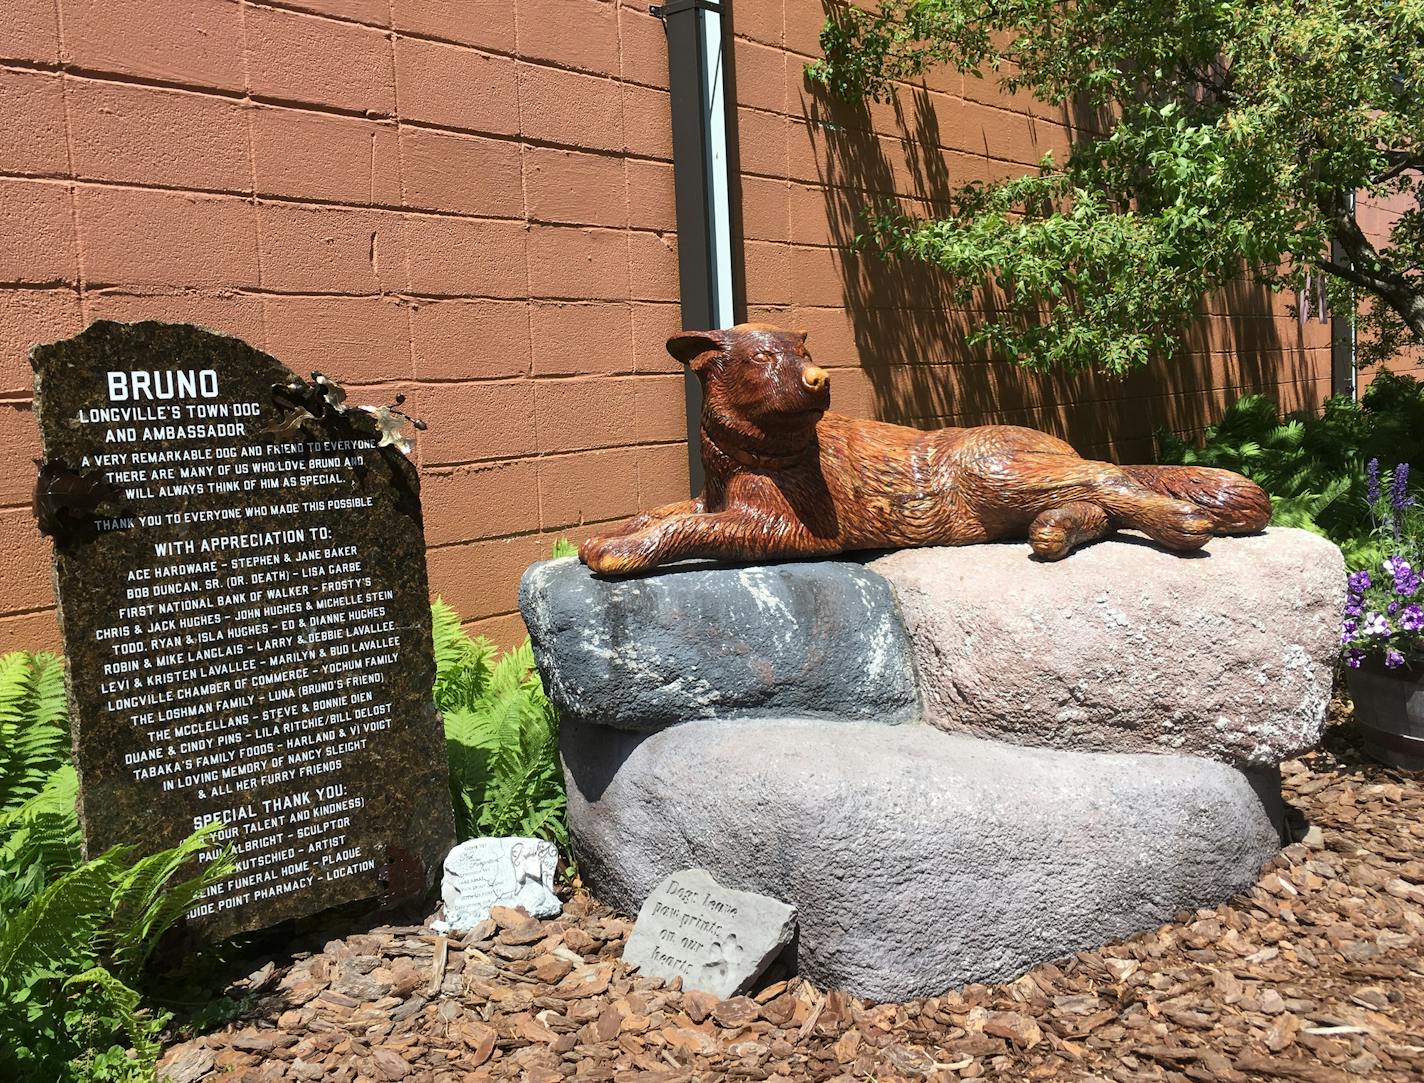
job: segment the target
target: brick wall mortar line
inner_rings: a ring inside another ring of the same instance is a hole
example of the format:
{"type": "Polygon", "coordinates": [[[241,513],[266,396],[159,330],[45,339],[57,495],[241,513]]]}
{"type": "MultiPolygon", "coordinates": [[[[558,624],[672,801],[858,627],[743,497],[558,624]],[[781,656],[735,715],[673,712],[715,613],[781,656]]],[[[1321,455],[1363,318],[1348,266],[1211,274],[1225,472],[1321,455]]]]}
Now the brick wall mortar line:
{"type": "MultiPolygon", "coordinates": [[[[619,76],[622,80],[624,52],[623,21],[619,16],[618,5],[614,4],[613,12],[614,28],[619,60],[619,76]]],[[[624,211],[628,221],[632,221],[633,196],[626,155],[622,169],[625,206],[624,211]]],[[[626,95],[620,91],[618,105],[621,141],[626,148],[627,140],[626,95]]],[[[624,241],[631,296],[633,263],[632,240],[633,229],[626,230],[624,241]]],[[[636,323],[631,303],[626,310],[628,341],[633,343],[636,323]]],[[[538,494],[541,521],[543,517],[544,500],[542,491],[543,480],[541,476],[535,480],[540,490],[538,494]]],[[[538,410],[535,414],[535,432],[536,446],[542,445],[538,428],[538,410]]],[[[630,360],[636,369],[637,361],[630,348],[630,360]]],[[[637,492],[636,498],[640,507],[642,500],[641,492],[637,492]]],[[[531,340],[531,367],[535,345],[531,340]]],[[[641,482],[637,480],[635,471],[635,488],[641,488],[641,482]]]]}
{"type": "Polygon", "coordinates": [[[422,476],[448,478],[467,471],[472,467],[489,467],[515,465],[523,463],[537,464],[543,462],[617,451],[654,449],[674,446],[684,441],[678,440],[644,442],[606,447],[542,451],[520,455],[504,455],[468,462],[450,462],[442,461],[422,470],[422,476]]]}
{"type": "MultiPolygon", "coordinates": [[[[531,144],[524,134],[522,81],[517,70],[515,76],[515,96],[516,126],[519,132],[519,160],[521,207],[525,223],[524,252],[524,275],[526,294],[532,302],[526,306],[524,326],[529,348],[529,360],[523,375],[530,378],[534,375],[533,360],[537,346],[534,337],[533,302],[533,276],[529,252],[530,202],[528,187],[528,155],[531,144]]],[[[535,446],[539,446],[538,410],[531,410],[529,422],[535,446]]],[[[514,23],[514,47],[517,55],[520,51],[520,21],[516,12],[514,23]]],[[[542,502],[537,475],[535,485],[536,507],[542,502]]],[[[620,127],[622,123],[622,93],[620,89],[620,127]]]]}
{"type": "Polygon", "coordinates": [[[617,73],[577,67],[545,58],[520,53],[517,39],[518,31],[516,24],[516,43],[514,51],[507,51],[487,46],[475,46],[468,43],[424,32],[393,27],[391,33],[397,38],[448,46],[510,60],[524,64],[607,80],[645,89],[668,91],[668,86],[655,82],[645,82],[623,76],[621,70],[617,73]]]}
{"type": "MultiPolygon", "coordinates": [[[[427,550],[447,550],[499,541],[509,541],[540,537],[554,538],[571,530],[621,522],[629,517],[620,515],[604,519],[585,520],[577,523],[570,523],[551,529],[539,527],[508,534],[438,543],[427,543],[427,550]]],[[[491,614],[473,619],[482,620],[507,614],[491,614]]]]}
{"type": "MultiPolygon", "coordinates": [[[[625,158],[667,165],[671,159],[654,154],[628,150],[591,147],[531,137],[523,133],[498,132],[441,124],[384,113],[342,108],[325,104],[197,85],[171,82],[116,72],[109,72],[66,65],[29,65],[7,60],[0,62],[0,73],[8,70],[62,74],[77,79],[98,84],[128,86],[186,94],[196,97],[218,99],[251,107],[267,107],[380,124],[400,125],[422,130],[465,136],[475,136],[494,141],[523,143],[535,148],[572,151],[599,157],[625,158]]],[[[620,81],[609,77],[610,82],[620,81]]]]}
{"type": "Polygon", "coordinates": [[[392,28],[394,16],[392,6],[388,4],[388,17],[392,23],[385,24],[365,22],[355,17],[315,11],[292,4],[283,3],[279,0],[245,0],[250,6],[304,16],[309,16],[321,20],[389,32],[392,28]]]}
{"type": "MultiPolygon", "coordinates": [[[[1037,124],[1044,124],[1070,132],[1102,135],[1082,125],[1049,117],[1027,110],[1021,110],[998,104],[909,84],[896,84],[898,90],[913,96],[921,93],[940,98],[950,107],[971,105],[976,108],[1037,124]]],[[[806,115],[805,111],[778,110],[747,102],[738,102],[736,108],[769,116],[783,117],[805,124],[826,124],[806,115]]],[[[838,128],[909,142],[920,142],[877,127],[872,122],[864,126],[837,125],[838,128]]],[[[946,149],[963,149],[940,144],[936,144],[946,149]]]]}
{"type": "MultiPolygon", "coordinates": [[[[1256,383],[1240,382],[1205,388],[1193,389],[1148,396],[1126,396],[1097,400],[1074,399],[1069,401],[1056,400],[1032,406],[1016,407],[1011,410],[986,413],[981,410],[959,410],[941,415],[917,415],[916,420],[930,421],[942,417],[951,421],[965,420],[987,416],[1020,417],[1032,418],[1065,407],[1079,407],[1109,405],[1126,402],[1137,402],[1145,405],[1165,405],[1177,400],[1214,394],[1218,392],[1239,392],[1257,388],[1256,383]]],[[[1328,383],[1328,377],[1303,376],[1296,379],[1279,381],[1270,385],[1278,400],[1280,389],[1328,383]]],[[[986,424],[980,419],[977,424],[986,424]]]]}
{"type": "MultiPolygon", "coordinates": [[[[196,188],[174,185],[87,177],[71,179],[67,176],[16,173],[0,170],[0,180],[9,180],[71,184],[79,187],[121,189],[188,195],[201,198],[238,199],[260,206],[264,204],[356,211],[370,211],[403,216],[495,223],[527,222],[524,216],[483,215],[460,211],[432,209],[391,204],[369,204],[307,197],[301,198],[266,192],[253,192],[241,189],[196,188]]],[[[598,223],[540,222],[534,223],[553,225],[561,228],[596,229],[610,232],[628,230],[666,235],[672,231],[651,226],[623,227],[598,223]]]]}
{"type": "MultiPolygon", "coordinates": [[[[118,71],[86,67],[61,61],[61,63],[52,67],[45,66],[43,70],[53,70],[85,80],[181,92],[239,102],[247,98],[246,92],[199,84],[179,82],[118,71]]],[[[22,65],[15,61],[6,60],[1,66],[12,65],[33,70],[40,66],[22,65]]]]}
{"type": "Polygon", "coordinates": [[[7,71],[34,73],[58,73],[65,70],[62,61],[53,62],[13,57],[0,58],[0,72],[7,71]]]}
{"type": "MultiPolygon", "coordinates": [[[[387,32],[385,36],[387,45],[395,117],[397,186],[404,206],[407,198],[402,131],[403,123],[400,95],[400,88],[395,34],[387,32]]],[[[406,333],[408,373],[413,380],[416,372],[414,314],[414,305],[399,298],[400,291],[396,291],[396,300],[403,310],[406,333]]],[[[377,146],[376,132],[372,132],[370,144],[368,205],[375,207],[377,146]]],[[[411,257],[409,246],[402,244],[403,275],[401,281],[407,284],[411,281],[411,257]]],[[[387,16],[392,27],[395,21],[394,0],[387,0],[387,16]]],[[[423,467],[423,462],[417,460],[417,468],[423,467]]]]}
{"type": "MultiPolygon", "coordinates": [[[[84,264],[84,243],[78,207],[77,187],[75,183],[72,112],[68,79],[66,75],[60,74],[61,92],[64,114],[64,131],[68,177],[67,186],[71,225],[74,232],[75,252],[74,282],[80,311],[81,326],[87,326],[88,318],[84,264]]],[[[65,53],[65,28],[61,0],[54,0],[59,55],[62,62],[65,53]]]]}
{"type": "MultiPolygon", "coordinates": [[[[255,247],[255,257],[258,283],[263,283],[266,274],[261,217],[258,213],[255,118],[248,44],[248,9],[247,0],[239,0],[241,45],[244,95],[244,116],[248,137],[248,152],[251,183],[251,192],[246,195],[252,209],[252,241],[255,247]]],[[[261,345],[266,347],[269,330],[266,301],[257,305],[258,317],[263,340],[261,345]]]]}
{"type": "Polygon", "coordinates": [[[47,613],[57,613],[57,609],[53,604],[39,607],[9,610],[0,615],[0,622],[47,613]]]}
{"type": "MultiPolygon", "coordinates": [[[[496,456],[470,459],[442,460],[422,470],[424,476],[434,475],[437,470],[453,470],[502,464],[528,462],[535,463],[544,456],[538,452],[512,459],[496,456]]],[[[645,442],[626,444],[604,444],[575,447],[557,454],[570,455],[629,450],[644,450],[679,447],[686,444],[685,439],[679,438],[674,440],[645,442]]]]}

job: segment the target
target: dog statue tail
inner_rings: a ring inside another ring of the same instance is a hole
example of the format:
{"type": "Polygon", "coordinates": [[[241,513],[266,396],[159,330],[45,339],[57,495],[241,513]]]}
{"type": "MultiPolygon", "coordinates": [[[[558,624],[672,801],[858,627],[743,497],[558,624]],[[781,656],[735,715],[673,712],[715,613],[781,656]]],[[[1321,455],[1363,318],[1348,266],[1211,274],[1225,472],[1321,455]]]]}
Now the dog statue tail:
{"type": "Polygon", "coordinates": [[[1145,466],[1122,466],[1122,470],[1138,483],[1160,494],[1194,503],[1212,519],[1213,534],[1241,534],[1257,532],[1265,528],[1271,518],[1271,498],[1260,486],[1239,474],[1227,470],[1194,466],[1149,465],[1145,466]]]}

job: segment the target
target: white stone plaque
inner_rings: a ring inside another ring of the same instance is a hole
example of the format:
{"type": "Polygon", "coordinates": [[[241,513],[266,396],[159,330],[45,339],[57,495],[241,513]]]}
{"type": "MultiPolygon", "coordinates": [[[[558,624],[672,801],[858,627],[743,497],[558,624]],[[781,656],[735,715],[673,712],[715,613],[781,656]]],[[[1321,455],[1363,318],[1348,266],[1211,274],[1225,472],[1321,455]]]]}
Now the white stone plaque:
{"type": "Polygon", "coordinates": [[[488,918],[492,907],[522,908],[534,918],[555,917],[561,912],[561,903],[552,890],[557,867],[557,848],[551,843],[536,838],[473,838],[456,846],[445,859],[442,892],[445,908],[445,922],[456,931],[464,931],[488,918]]]}

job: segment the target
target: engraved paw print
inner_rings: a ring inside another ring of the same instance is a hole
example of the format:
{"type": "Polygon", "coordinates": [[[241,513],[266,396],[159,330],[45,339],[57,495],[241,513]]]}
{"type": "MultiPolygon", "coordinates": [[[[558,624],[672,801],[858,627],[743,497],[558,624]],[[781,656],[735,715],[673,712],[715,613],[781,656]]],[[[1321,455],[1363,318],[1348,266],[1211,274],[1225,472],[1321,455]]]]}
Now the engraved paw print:
{"type": "Polygon", "coordinates": [[[746,949],[741,946],[735,934],[728,934],[724,941],[714,941],[711,946],[712,958],[704,965],[704,969],[719,978],[725,977],[730,967],[739,962],[746,949]]]}

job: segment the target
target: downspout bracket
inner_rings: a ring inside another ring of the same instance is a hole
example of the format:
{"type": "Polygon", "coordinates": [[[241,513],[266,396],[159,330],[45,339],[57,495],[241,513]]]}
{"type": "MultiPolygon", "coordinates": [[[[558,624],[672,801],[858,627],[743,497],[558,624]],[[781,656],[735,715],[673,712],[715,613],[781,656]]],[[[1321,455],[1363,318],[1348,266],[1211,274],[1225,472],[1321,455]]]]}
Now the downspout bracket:
{"type": "Polygon", "coordinates": [[[721,4],[711,0],[669,0],[667,4],[657,5],[650,5],[648,9],[650,15],[662,19],[687,11],[700,9],[720,13],[722,9],[721,4]]]}

